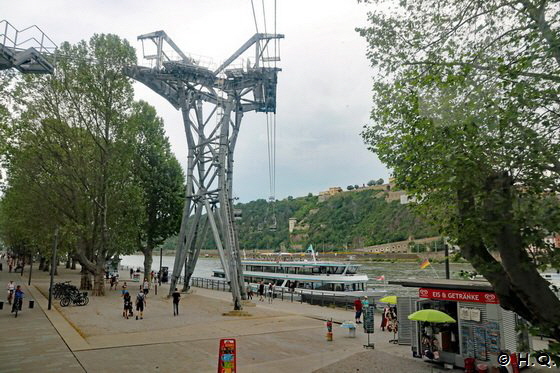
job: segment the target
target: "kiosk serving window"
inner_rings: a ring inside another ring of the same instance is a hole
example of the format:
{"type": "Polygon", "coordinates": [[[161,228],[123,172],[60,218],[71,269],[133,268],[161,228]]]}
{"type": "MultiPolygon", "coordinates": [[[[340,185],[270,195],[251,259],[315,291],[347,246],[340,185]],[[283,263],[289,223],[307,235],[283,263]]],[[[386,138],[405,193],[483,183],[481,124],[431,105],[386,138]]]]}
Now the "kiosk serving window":
{"type": "MultiPolygon", "coordinates": [[[[422,354],[432,358],[430,352],[437,357],[441,352],[457,354],[460,354],[459,337],[459,332],[458,323],[433,323],[421,322],[419,330],[421,345],[421,350],[422,354]]],[[[458,319],[458,311],[457,302],[449,301],[429,300],[419,302],[419,309],[434,309],[443,312],[447,314],[456,320],[458,319]]]]}

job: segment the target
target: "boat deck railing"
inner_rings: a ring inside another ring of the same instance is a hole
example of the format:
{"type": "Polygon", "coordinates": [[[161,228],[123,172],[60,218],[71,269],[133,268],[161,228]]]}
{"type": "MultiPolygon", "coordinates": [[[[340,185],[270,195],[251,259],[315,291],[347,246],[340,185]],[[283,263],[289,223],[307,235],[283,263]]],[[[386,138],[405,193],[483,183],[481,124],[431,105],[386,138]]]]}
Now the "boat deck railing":
{"type": "MultiPolygon", "coordinates": [[[[347,310],[353,309],[356,296],[335,294],[334,292],[306,289],[296,289],[292,290],[281,287],[274,289],[273,296],[275,300],[304,303],[329,307],[343,308],[347,310]]],[[[192,277],[190,281],[190,286],[228,292],[230,291],[230,286],[226,280],[197,277],[192,277]]],[[[259,297],[256,285],[249,285],[253,293],[250,299],[259,297]]],[[[382,297],[369,297],[371,301],[376,302],[382,297]]],[[[269,296],[265,287],[265,298],[269,296]]]]}

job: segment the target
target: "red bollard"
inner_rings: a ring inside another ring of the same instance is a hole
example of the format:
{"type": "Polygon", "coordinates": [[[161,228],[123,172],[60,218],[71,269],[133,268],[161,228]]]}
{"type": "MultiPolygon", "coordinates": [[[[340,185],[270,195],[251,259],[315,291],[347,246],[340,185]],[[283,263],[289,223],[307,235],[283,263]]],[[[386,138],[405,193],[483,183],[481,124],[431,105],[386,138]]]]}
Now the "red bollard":
{"type": "Polygon", "coordinates": [[[517,354],[515,353],[511,353],[510,356],[510,363],[512,367],[514,373],[520,373],[519,367],[519,363],[517,358],[517,354]]]}
{"type": "Polygon", "coordinates": [[[465,373],[474,373],[475,365],[475,359],[473,358],[465,358],[464,361],[465,373]]]}

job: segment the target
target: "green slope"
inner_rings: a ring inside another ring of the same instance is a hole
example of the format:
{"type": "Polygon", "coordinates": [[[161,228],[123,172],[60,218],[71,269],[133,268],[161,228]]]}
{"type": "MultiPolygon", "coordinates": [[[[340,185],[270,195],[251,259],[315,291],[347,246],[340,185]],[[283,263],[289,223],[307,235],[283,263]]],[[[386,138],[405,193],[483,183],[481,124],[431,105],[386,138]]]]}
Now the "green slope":
{"type": "Polygon", "coordinates": [[[419,218],[405,205],[401,205],[398,201],[388,202],[374,190],[366,190],[358,192],[344,192],[319,204],[317,197],[290,198],[276,202],[274,207],[277,223],[277,231],[268,230],[272,220],[272,206],[262,199],[235,206],[243,211],[243,219],[237,224],[241,248],[268,248],[289,247],[294,244],[300,244],[306,246],[310,243],[333,249],[341,249],[347,246],[353,248],[403,240],[409,237],[420,238],[438,235],[437,231],[419,218]],[[291,216],[310,228],[296,230],[292,236],[291,244],[288,229],[288,220],[291,216]]]}
{"type": "MultiPolygon", "coordinates": [[[[319,204],[317,196],[295,198],[289,197],[283,200],[276,201],[274,205],[262,199],[245,203],[237,203],[234,208],[242,211],[242,219],[236,222],[241,249],[277,249],[288,250],[292,247],[298,245],[305,247],[311,243],[318,247],[336,250],[361,247],[403,240],[411,236],[417,239],[438,235],[437,231],[415,215],[407,205],[401,205],[398,201],[386,202],[381,191],[366,190],[358,192],[343,192],[319,204]],[[288,218],[295,218],[304,225],[308,225],[308,229],[298,229],[290,236],[288,229],[288,218]],[[270,229],[276,216],[276,230],[270,229]]],[[[175,249],[177,241],[175,237],[171,237],[164,245],[164,249],[175,249]]],[[[205,247],[212,250],[215,246],[209,234],[205,247]]]]}

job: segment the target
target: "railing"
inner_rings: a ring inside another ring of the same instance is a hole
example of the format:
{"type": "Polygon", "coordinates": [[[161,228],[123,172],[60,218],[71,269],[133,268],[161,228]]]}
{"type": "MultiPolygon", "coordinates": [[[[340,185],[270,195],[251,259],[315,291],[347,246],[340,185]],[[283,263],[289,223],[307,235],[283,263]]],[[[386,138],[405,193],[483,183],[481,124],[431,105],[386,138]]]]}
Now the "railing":
{"type": "MultiPolygon", "coordinates": [[[[273,296],[275,300],[304,303],[329,307],[343,308],[346,310],[350,310],[354,308],[354,301],[357,296],[345,296],[326,291],[296,289],[293,291],[283,288],[273,290],[273,296]]],[[[211,279],[196,277],[192,277],[190,283],[191,286],[221,291],[230,291],[230,286],[226,280],[211,279]]],[[[254,293],[253,297],[258,299],[257,290],[257,286],[251,284],[251,288],[254,293]]],[[[268,292],[266,288],[264,297],[268,298],[268,292]]],[[[371,301],[375,303],[376,299],[372,297],[371,301]]]]}
{"type": "Polygon", "coordinates": [[[0,23],[0,42],[3,46],[17,50],[24,50],[32,47],[40,53],[49,55],[54,53],[56,49],[56,45],[38,26],[34,25],[21,30],[17,29],[6,20],[2,20],[0,23]]]}

